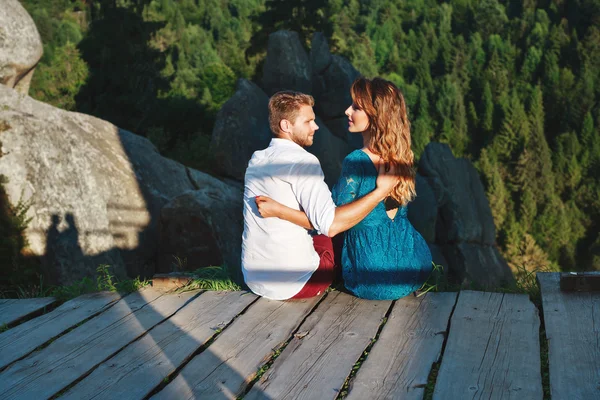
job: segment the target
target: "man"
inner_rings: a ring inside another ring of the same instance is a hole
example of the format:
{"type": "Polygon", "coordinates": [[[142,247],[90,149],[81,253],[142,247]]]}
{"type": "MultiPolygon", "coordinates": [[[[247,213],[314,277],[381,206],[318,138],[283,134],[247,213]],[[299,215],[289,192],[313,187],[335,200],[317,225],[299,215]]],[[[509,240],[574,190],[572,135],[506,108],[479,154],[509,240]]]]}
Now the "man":
{"type": "Polygon", "coordinates": [[[269,102],[269,123],[274,136],[268,148],[255,152],[249,162],[245,177],[244,204],[244,227],[242,249],[242,268],[246,284],[254,293],[267,298],[277,300],[312,297],[320,294],[331,284],[334,276],[334,261],[331,237],[356,225],[386,197],[398,181],[393,167],[387,172],[380,167],[376,190],[351,203],[338,207],[334,204],[318,159],[303,148],[312,145],[315,133],[318,129],[313,111],[314,99],[310,95],[284,90],[273,95],[269,102]],[[278,218],[262,218],[256,202],[260,196],[267,196],[291,208],[304,211],[312,226],[302,227],[278,218]],[[313,228],[320,233],[313,238],[306,228],[313,228]]]}

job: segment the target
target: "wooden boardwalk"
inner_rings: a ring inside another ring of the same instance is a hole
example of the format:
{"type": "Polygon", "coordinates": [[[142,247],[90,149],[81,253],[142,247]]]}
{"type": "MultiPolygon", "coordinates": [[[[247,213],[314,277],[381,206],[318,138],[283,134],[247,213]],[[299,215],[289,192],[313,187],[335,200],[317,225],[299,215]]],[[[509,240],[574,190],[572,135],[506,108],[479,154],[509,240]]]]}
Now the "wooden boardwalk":
{"type": "Polygon", "coordinates": [[[10,328],[0,334],[0,399],[190,399],[194,398],[215,399],[423,399],[430,375],[436,377],[432,399],[543,399],[540,345],[541,322],[548,338],[551,399],[600,399],[600,293],[565,293],[558,291],[558,274],[538,274],[543,297],[543,321],[526,295],[468,291],[457,293],[430,293],[420,297],[411,296],[395,301],[366,301],[335,290],[310,300],[281,302],[259,298],[248,292],[193,292],[166,294],[150,288],[122,297],[110,292],[81,296],[43,314],[43,308],[53,303],[53,299],[12,300],[0,302],[0,320],[10,328]]]}

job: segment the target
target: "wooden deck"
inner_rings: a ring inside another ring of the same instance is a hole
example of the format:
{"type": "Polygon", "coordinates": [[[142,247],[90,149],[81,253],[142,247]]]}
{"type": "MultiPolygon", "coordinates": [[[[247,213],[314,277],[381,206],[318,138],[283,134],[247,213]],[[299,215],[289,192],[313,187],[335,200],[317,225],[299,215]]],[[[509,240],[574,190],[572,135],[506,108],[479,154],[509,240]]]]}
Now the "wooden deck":
{"type": "Polygon", "coordinates": [[[53,303],[53,299],[0,301],[0,320],[10,328],[0,334],[0,399],[188,399],[194,398],[217,399],[423,399],[429,376],[437,375],[432,399],[543,399],[540,353],[540,327],[542,322],[548,339],[549,379],[552,399],[600,399],[600,293],[563,293],[558,290],[558,274],[538,274],[543,297],[543,321],[526,295],[467,291],[456,293],[430,293],[420,297],[410,296],[394,302],[361,300],[336,290],[316,299],[288,302],[268,301],[247,292],[190,292],[169,295],[150,288],[122,297],[110,292],[81,296],[43,314],[43,308],[53,303]],[[349,386],[342,391],[349,376],[349,386]]]}

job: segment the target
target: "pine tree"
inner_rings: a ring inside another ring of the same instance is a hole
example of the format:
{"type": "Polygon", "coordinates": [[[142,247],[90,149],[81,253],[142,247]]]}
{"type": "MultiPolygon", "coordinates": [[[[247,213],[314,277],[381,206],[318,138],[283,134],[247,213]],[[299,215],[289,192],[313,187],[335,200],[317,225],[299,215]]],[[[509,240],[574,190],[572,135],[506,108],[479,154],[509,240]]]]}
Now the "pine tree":
{"type": "Polygon", "coordinates": [[[482,108],[481,113],[482,117],[481,122],[481,127],[484,134],[486,138],[484,141],[484,145],[487,144],[493,129],[494,103],[491,90],[490,84],[486,81],[484,86],[482,102],[481,103],[482,108]]]}
{"type": "Polygon", "coordinates": [[[533,91],[530,98],[528,110],[530,129],[529,139],[527,145],[528,151],[535,156],[531,157],[527,169],[529,173],[527,180],[538,205],[545,203],[554,192],[554,177],[552,171],[552,161],[550,149],[544,133],[544,114],[542,92],[540,87],[536,86],[533,91]]]}

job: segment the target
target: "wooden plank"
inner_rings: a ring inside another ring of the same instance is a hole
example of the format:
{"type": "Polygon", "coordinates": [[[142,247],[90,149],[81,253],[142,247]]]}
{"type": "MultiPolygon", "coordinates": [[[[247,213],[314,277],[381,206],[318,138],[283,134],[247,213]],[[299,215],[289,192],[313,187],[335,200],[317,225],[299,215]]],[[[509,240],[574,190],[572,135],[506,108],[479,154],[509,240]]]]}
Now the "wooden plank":
{"type": "Polygon", "coordinates": [[[244,398],[248,400],[255,399],[331,399],[335,398],[354,364],[375,335],[382,320],[390,306],[391,301],[371,301],[360,299],[341,292],[330,292],[325,299],[300,327],[298,333],[275,361],[272,366],[244,398]]]}
{"type": "Polygon", "coordinates": [[[249,292],[205,292],[180,310],[172,317],[154,328],[141,338],[124,349],[115,356],[103,363],[91,374],[66,393],[61,399],[85,399],[89,398],[100,399],[141,399],[146,396],[190,357],[215,334],[217,330],[226,325],[249,305],[258,298],[249,292]]]}
{"type": "Polygon", "coordinates": [[[451,321],[448,339],[434,390],[433,399],[458,400],[479,398],[494,399],[542,399],[539,335],[539,316],[536,308],[529,300],[528,295],[465,291],[461,291],[451,321]]]}
{"type": "Polygon", "coordinates": [[[28,321],[0,334],[0,369],[29,353],[39,346],[82,321],[104,310],[120,298],[117,293],[107,292],[102,292],[80,296],[65,303],[51,312],[28,321]]]}
{"type": "Polygon", "coordinates": [[[161,274],[155,274],[152,279],[152,287],[158,290],[168,291],[176,289],[181,288],[187,285],[193,280],[195,276],[191,273],[171,272],[173,273],[161,274]]]}
{"type": "Polygon", "coordinates": [[[20,319],[40,310],[47,306],[56,302],[56,299],[52,297],[47,297],[43,298],[19,299],[0,299],[0,325],[8,325],[17,321],[20,319]]]}
{"type": "Polygon", "coordinates": [[[537,278],[541,289],[546,337],[548,341],[550,382],[551,396],[553,400],[572,399],[600,399],[600,317],[600,292],[560,292],[559,287],[559,273],[538,273],[537,278]]]}
{"type": "Polygon", "coordinates": [[[560,273],[560,290],[565,291],[587,292],[594,291],[600,291],[600,272],[594,271],[589,272],[568,272],[560,273]]]}
{"type": "Polygon", "coordinates": [[[0,398],[4,399],[25,398],[40,399],[52,396],[88,372],[94,367],[109,357],[175,312],[198,293],[184,293],[180,295],[161,296],[162,292],[147,288],[122,299],[108,310],[53,342],[46,348],[32,354],[24,359],[12,364],[0,374],[0,398]]]}
{"type": "Polygon", "coordinates": [[[182,399],[197,398],[216,399],[228,398],[233,399],[242,394],[248,384],[254,377],[257,371],[290,336],[321,297],[297,301],[274,301],[262,298],[223,332],[212,345],[183,368],[175,379],[152,399],[182,399]]]}
{"type": "Polygon", "coordinates": [[[347,400],[379,399],[422,399],[432,365],[439,360],[450,316],[456,302],[457,293],[429,293],[420,297],[408,296],[397,301],[380,335],[350,386],[347,400]]]}

